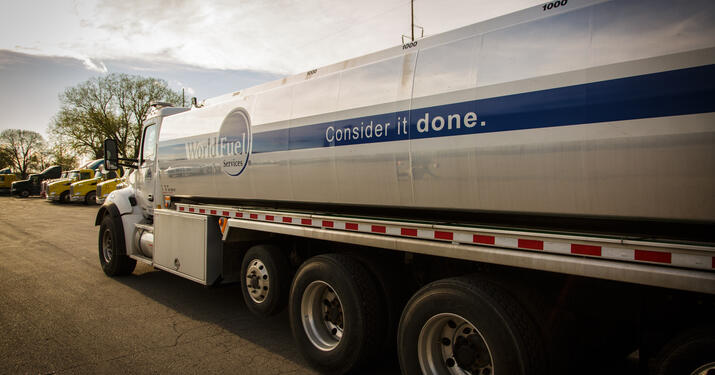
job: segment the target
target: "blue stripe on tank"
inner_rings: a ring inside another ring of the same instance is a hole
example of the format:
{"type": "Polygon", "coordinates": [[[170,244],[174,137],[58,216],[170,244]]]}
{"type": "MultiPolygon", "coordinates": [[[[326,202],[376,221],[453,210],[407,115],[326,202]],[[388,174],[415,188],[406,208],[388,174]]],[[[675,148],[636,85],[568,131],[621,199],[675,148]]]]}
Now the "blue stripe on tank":
{"type": "Polygon", "coordinates": [[[702,66],[524,93],[410,110],[315,124],[253,134],[252,153],[258,153],[415,139],[551,127],[710,112],[715,111],[715,65],[702,66]],[[454,127],[449,128],[448,115],[460,115],[461,126],[456,129],[456,116],[452,118],[454,127]],[[402,122],[407,117],[407,133],[397,126],[398,119],[402,122]],[[476,113],[476,119],[469,117],[469,128],[463,121],[470,112],[476,113]]]}

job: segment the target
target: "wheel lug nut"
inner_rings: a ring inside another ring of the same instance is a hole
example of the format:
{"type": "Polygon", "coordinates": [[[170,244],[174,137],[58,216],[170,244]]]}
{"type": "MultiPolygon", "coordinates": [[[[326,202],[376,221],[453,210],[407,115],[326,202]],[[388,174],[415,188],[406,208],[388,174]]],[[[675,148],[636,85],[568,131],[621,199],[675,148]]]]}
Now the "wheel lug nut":
{"type": "Polygon", "coordinates": [[[463,333],[465,334],[469,334],[471,333],[471,329],[469,328],[464,328],[463,333]]]}
{"type": "Polygon", "coordinates": [[[453,329],[456,328],[456,323],[454,321],[450,320],[447,323],[449,327],[453,329]]]}
{"type": "Polygon", "coordinates": [[[453,358],[448,358],[446,361],[446,365],[451,368],[452,367],[455,365],[455,362],[453,358]]]}
{"type": "Polygon", "coordinates": [[[445,337],[441,339],[441,343],[445,346],[449,346],[451,344],[451,340],[450,339],[445,337]]]}

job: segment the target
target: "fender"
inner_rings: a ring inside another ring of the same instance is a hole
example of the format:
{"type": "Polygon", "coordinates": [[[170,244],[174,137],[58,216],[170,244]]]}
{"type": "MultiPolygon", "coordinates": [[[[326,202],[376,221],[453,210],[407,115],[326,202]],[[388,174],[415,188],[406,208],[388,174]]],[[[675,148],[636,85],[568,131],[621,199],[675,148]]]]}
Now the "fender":
{"type": "Polygon", "coordinates": [[[95,221],[95,225],[100,225],[105,215],[109,215],[119,223],[117,230],[119,230],[124,240],[126,254],[130,255],[134,253],[133,245],[131,246],[136,223],[143,221],[143,216],[140,209],[136,206],[136,200],[134,196],[134,190],[131,186],[123,189],[117,190],[109,194],[103,205],[99,208],[95,221]]]}
{"type": "Polygon", "coordinates": [[[134,190],[130,187],[113,191],[105,200],[105,201],[99,210],[95,221],[95,225],[100,225],[103,218],[106,212],[110,212],[113,217],[117,218],[122,215],[128,214],[133,212],[133,206],[137,205],[134,196],[134,190]],[[114,208],[112,210],[108,207],[114,208]]]}

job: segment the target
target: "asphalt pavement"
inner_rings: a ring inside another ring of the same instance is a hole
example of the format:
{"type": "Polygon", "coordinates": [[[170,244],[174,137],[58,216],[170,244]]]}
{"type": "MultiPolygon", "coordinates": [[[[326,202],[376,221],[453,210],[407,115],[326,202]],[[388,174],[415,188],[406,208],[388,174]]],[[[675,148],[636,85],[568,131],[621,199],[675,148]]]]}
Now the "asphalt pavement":
{"type": "MultiPolygon", "coordinates": [[[[286,311],[268,319],[256,318],[245,308],[238,284],[210,288],[142,264],[129,277],[113,278],[105,276],[99,264],[97,246],[98,228],[94,224],[97,206],[53,204],[38,198],[23,199],[0,196],[0,374],[262,374],[315,374],[298,353],[292,338],[286,311]]],[[[400,373],[396,360],[377,365],[364,373],[390,375],[400,373]]]]}

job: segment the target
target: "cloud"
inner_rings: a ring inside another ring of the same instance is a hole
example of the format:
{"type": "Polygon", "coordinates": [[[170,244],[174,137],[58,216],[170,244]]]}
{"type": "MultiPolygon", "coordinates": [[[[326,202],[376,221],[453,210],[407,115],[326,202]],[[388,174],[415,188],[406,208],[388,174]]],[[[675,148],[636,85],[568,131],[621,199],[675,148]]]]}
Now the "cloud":
{"type": "MultiPolygon", "coordinates": [[[[210,69],[234,69],[276,72],[282,74],[296,73],[398,45],[402,35],[410,32],[410,0],[364,0],[358,3],[338,2],[331,0],[271,0],[156,1],[134,0],[55,0],[47,3],[43,12],[38,13],[31,2],[7,2],[5,16],[0,15],[0,48],[11,49],[17,44],[34,49],[33,54],[64,56],[81,59],[90,70],[100,72],[105,70],[102,61],[129,59],[168,64],[179,63],[210,69]]],[[[415,17],[428,35],[465,25],[486,17],[536,4],[537,0],[513,0],[506,5],[490,0],[445,0],[438,2],[419,0],[415,2],[415,17]]]]}
{"type": "Polygon", "coordinates": [[[89,70],[101,73],[107,73],[108,71],[107,67],[105,65],[102,61],[95,61],[88,57],[84,57],[86,58],[81,59],[85,67],[89,70]]]}

